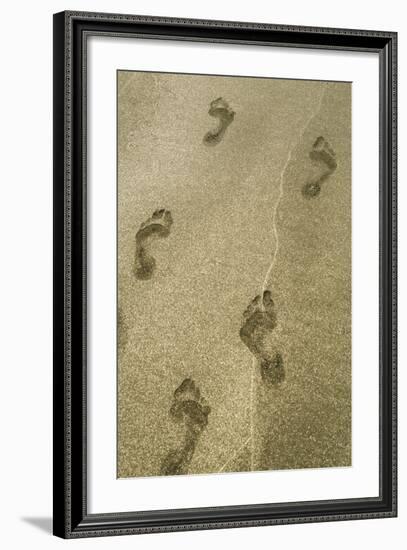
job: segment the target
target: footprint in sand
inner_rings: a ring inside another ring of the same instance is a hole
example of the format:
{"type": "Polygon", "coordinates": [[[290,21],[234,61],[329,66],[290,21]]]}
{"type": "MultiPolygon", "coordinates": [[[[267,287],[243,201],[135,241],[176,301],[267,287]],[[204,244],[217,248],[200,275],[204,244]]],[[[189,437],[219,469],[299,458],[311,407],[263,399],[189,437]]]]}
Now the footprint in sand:
{"type": "Polygon", "coordinates": [[[217,145],[223,138],[228,127],[234,119],[235,113],[229,106],[227,102],[221,97],[220,97],[211,102],[208,114],[218,119],[218,126],[215,130],[211,130],[206,133],[203,140],[204,144],[211,146],[217,145]]]}
{"type": "Polygon", "coordinates": [[[173,401],[170,411],[170,415],[175,423],[182,423],[185,428],[184,438],[179,448],[171,450],[164,459],[161,466],[161,475],[178,475],[188,473],[188,467],[192,459],[196,446],[201,435],[208,422],[208,416],[211,410],[202,397],[199,389],[191,378],[186,378],[174,392],[173,401]]]}
{"type": "Polygon", "coordinates": [[[161,209],[155,211],[151,217],[141,225],[136,235],[135,270],[135,274],[138,279],[146,280],[151,278],[155,269],[156,261],[150,252],[150,247],[153,240],[160,238],[166,238],[170,233],[170,228],[173,222],[171,212],[165,209],[161,209]]]}
{"type": "Polygon", "coordinates": [[[337,168],[336,155],[324,137],[319,136],[314,143],[309,155],[316,173],[310,179],[302,188],[302,193],[305,198],[310,199],[318,196],[321,190],[321,186],[327,179],[337,168]]]}
{"type": "Polygon", "coordinates": [[[277,321],[274,303],[271,297],[271,291],[265,290],[262,296],[259,295],[254,298],[243,314],[244,321],[240,331],[240,337],[245,344],[259,362],[262,379],[267,386],[274,386],[280,384],[285,379],[285,375],[283,359],[281,353],[271,350],[269,342],[271,333],[277,325],[277,321]]]}

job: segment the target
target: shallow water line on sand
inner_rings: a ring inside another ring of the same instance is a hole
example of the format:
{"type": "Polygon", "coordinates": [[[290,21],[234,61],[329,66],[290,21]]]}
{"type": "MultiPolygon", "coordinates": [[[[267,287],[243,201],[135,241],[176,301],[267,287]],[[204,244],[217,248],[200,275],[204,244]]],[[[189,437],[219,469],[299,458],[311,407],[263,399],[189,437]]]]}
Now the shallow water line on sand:
{"type": "MultiPolygon", "coordinates": [[[[273,209],[272,226],[274,245],[274,249],[271,257],[271,261],[266,273],[262,286],[260,297],[262,298],[264,291],[267,289],[271,275],[279,250],[279,239],[277,221],[278,210],[284,194],[284,181],[287,169],[291,161],[294,152],[314,118],[317,116],[320,111],[327,87],[327,83],[325,83],[316,107],[311,114],[292,146],[290,147],[286,161],[280,173],[279,193],[273,209]]],[[[255,446],[255,439],[254,435],[255,427],[255,385],[256,369],[258,368],[257,359],[253,358],[251,367],[250,386],[250,436],[217,472],[222,472],[227,465],[238,456],[243,449],[250,443],[250,470],[254,472],[255,466],[254,462],[255,446]]],[[[260,309],[264,311],[263,299],[260,299],[260,309]]]]}
{"type": "MultiPolygon", "coordinates": [[[[274,241],[274,249],[272,255],[270,264],[267,271],[262,285],[260,297],[260,308],[264,312],[263,294],[269,285],[269,282],[273,268],[275,264],[279,248],[279,239],[277,223],[277,219],[278,209],[281,203],[284,193],[284,182],[287,169],[291,161],[294,151],[302,139],[312,121],[320,111],[327,86],[326,82],[325,84],[316,107],[311,114],[296,140],[290,149],[285,163],[280,173],[279,193],[273,209],[272,226],[274,241]]],[[[251,375],[251,380],[250,384],[251,388],[250,415],[251,449],[251,472],[255,469],[254,461],[255,443],[254,439],[255,421],[255,381],[257,365],[257,360],[255,359],[252,364],[251,375]]]]}
{"type": "MultiPolygon", "coordinates": [[[[279,249],[279,240],[277,224],[277,214],[284,192],[284,181],[285,175],[295,149],[301,140],[312,121],[318,114],[322,106],[323,97],[324,97],[327,86],[327,84],[325,84],[320,96],[316,109],[311,114],[294,144],[290,149],[285,163],[280,175],[279,193],[273,210],[272,225],[275,245],[270,264],[265,276],[262,287],[262,294],[267,288],[272,270],[274,266],[279,249]]],[[[262,301],[261,306],[263,310],[264,310],[262,301]]]]}

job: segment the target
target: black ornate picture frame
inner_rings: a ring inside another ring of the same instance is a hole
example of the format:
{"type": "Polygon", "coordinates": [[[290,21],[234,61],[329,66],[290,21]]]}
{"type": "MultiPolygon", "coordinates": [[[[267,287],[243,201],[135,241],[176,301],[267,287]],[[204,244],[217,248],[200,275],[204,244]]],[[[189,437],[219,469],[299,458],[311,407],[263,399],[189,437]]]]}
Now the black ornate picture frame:
{"type": "Polygon", "coordinates": [[[397,34],[392,32],[272,25],[249,23],[74,12],[54,14],[54,311],[54,535],[69,538],[298,523],[393,517],[397,514],[397,390],[396,384],[397,338],[396,330],[397,316],[396,184],[397,172],[397,34]],[[86,70],[88,37],[101,34],[114,37],[133,36],[166,40],[192,41],[255,45],[378,53],[380,67],[379,116],[379,184],[380,270],[379,287],[380,333],[379,337],[380,403],[379,496],[334,500],[241,505],[134,512],[88,513],[87,494],[87,242],[86,147],[86,70]]]}

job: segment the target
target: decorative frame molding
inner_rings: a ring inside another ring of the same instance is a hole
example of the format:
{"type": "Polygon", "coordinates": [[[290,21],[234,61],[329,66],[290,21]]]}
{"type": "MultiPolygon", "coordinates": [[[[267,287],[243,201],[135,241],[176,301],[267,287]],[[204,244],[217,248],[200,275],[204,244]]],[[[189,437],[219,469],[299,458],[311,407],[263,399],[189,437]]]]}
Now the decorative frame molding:
{"type": "Polygon", "coordinates": [[[64,538],[91,537],[98,536],[314,522],[393,517],[397,515],[397,33],[390,32],[186,19],[67,11],[54,15],[54,534],[64,538]],[[87,406],[86,341],[86,123],[86,53],[87,37],[98,34],[180,40],[375,52],[379,54],[380,72],[380,348],[380,497],[370,498],[174,510],[102,514],[87,514],[86,425],[87,406]]]}

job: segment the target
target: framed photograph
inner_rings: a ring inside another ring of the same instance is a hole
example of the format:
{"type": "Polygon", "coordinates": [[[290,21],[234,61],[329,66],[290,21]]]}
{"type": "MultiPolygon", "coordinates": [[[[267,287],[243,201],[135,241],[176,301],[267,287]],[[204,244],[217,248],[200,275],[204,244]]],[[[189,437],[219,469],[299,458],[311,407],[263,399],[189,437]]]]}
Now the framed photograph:
{"type": "Polygon", "coordinates": [[[65,12],[54,15],[54,534],[65,538],[392,517],[396,510],[396,33],[76,12],[65,12]]]}

